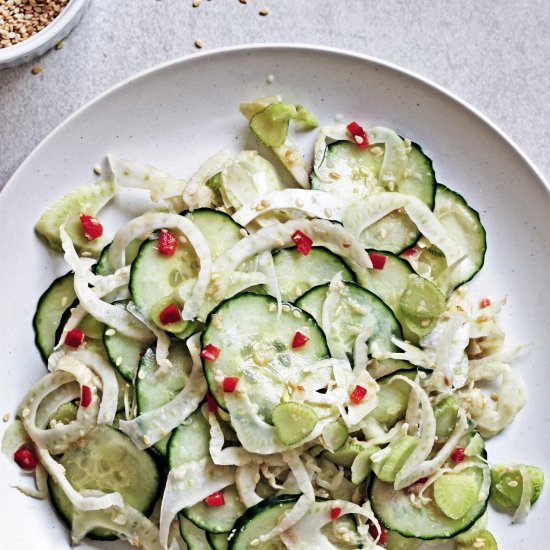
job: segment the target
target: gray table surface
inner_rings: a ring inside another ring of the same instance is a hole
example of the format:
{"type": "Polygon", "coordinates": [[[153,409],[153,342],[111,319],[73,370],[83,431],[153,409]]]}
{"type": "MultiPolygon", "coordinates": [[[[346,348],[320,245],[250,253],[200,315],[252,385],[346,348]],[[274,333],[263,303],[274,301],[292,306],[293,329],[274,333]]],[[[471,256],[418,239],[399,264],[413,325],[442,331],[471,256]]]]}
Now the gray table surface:
{"type": "Polygon", "coordinates": [[[108,88],[135,73],[165,61],[196,51],[195,39],[201,38],[205,49],[255,42],[282,42],[318,44],[354,50],[398,64],[446,87],[485,114],[512,138],[549,180],[550,175],[550,5],[547,0],[440,0],[436,2],[429,0],[249,0],[246,5],[237,0],[203,0],[199,8],[193,8],[191,0],[92,0],[91,6],[79,25],[67,39],[63,49],[51,51],[33,62],[0,72],[0,189],[16,168],[42,139],[71,113],[108,88]],[[38,63],[44,71],[37,75],[31,74],[31,68],[38,63]],[[259,16],[259,9],[269,8],[268,16],[259,16]]]}

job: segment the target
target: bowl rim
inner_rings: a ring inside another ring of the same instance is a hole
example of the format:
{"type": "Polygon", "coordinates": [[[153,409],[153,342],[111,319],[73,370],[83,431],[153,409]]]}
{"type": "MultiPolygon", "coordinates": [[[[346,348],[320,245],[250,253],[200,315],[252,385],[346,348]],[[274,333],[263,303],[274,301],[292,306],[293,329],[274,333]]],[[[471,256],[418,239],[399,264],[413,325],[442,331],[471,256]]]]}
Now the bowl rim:
{"type": "Polygon", "coordinates": [[[90,0],[70,0],[65,7],[54,20],[43,29],[29,38],[19,43],[4,48],[0,48],[0,65],[14,61],[21,57],[29,54],[45,45],[50,40],[63,28],[73,20],[74,18],[90,0]]]}

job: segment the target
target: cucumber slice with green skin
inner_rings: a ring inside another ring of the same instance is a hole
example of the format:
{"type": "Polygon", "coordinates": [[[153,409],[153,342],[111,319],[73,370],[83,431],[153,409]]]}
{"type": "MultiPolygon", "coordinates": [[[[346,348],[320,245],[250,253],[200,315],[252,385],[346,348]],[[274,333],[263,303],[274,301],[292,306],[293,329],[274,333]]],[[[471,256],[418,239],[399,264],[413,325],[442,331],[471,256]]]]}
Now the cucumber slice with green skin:
{"type": "Polygon", "coordinates": [[[301,403],[285,402],[276,406],[272,412],[272,420],[281,441],[286,445],[290,446],[294,445],[309,435],[313,430],[317,423],[318,417],[314,409],[301,403]]]}
{"type": "Polygon", "coordinates": [[[181,300],[178,294],[178,289],[182,283],[197,276],[200,264],[195,252],[189,242],[184,243],[180,241],[173,256],[162,254],[158,251],[158,233],[154,235],[142,243],[131,268],[129,287],[132,299],[140,313],[146,318],[155,321],[164,330],[171,332],[181,332],[181,323],[174,324],[175,328],[170,325],[163,325],[158,319],[153,319],[152,311],[155,306],[166,300],[181,305],[181,300]]]}
{"type": "Polygon", "coordinates": [[[180,533],[187,546],[188,550],[210,550],[211,547],[206,536],[206,532],[198,527],[190,521],[185,518],[182,514],[178,514],[180,533]]]}
{"type": "Polygon", "coordinates": [[[208,541],[213,550],[227,550],[229,546],[228,535],[226,534],[215,534],[206,532],[206,536],[208,541]]]}
{"type": "Polygon", "coordinates": [[[68,311],[77,297],[74,288],[74,276],[71,271],[53,281],[39,299],[33,319],[33,326],[35,334],[35,343],[43,360],[47,363],[48,358],[51,354],[57,342],[56,337],[57,332],[66,311],[68,311]]]}
{"type": "Polygon", "coordinates": [[[99,181],[93,184],[80,187],[58,200],[43,213],[36,225],[35,230],[46,239],[53,250],[62,252],[60,233],[60,226],[64,224],[66,230],[79,254],[83,252],[90,253],[93,257],[97,257],[108,241],[107,237],[103,236],[93,240],[88,240],[84,235],[84,231],[80,219],[80,214],[86,214],[94,217],[105,204],[115,196],[116,188],[113,181],[99,181]]]}
{"type": "MultiPolygon", "coordinates": [[[[369,499],[376,517],[383,523],[386,528],[397,532],[403,536],[426,540],[450,538],[470,528],[485,512],[488,500],[476,501],[463,517],[455,520],[446,516],[433,500],[420,507],[415,506],[411,501],[410,496],[405,490],[395,491],[392,483],[383,482],[377,478],[373,478],[369,486],[369,499]]],[[[483,475],[479,467],[472,467],[462,471],[461,474],[470,475],[477,483],[478,495],[482,485],[483,475]]],[[[433,498],[433,490],[428,488],[426,496],[433,498]]]]}
{"type": "Polygon", "coordinates": [[[486,251],[486,234],[477,211],[470,207],[462,196],[439,183],[437,186],[434,213],[445,228],[453,237],[459,246],[466,259],[460,263],[456,270],[447,271],[447,264],[444,257],[433,250],[433,247],[424,248],[417,259],[421,263],[427,263],[431,268],[431,273],[435,283],[443,293],[448,295],[456,288],[472,279],[483,265],[486,251]]]}
{"type": "MultiPolygon", "coordinates": [[[[371,335],[367,341],[369,347],[375,344],[382,351],[397,351],[396,347],[390,339],[394,336],[401,339],[402,335],[401,327],[391,309],[379,298],[371,292],[354,283],[344,283],[345,291],[339,305],[341,311],[337,317],[332,320],[331,330],[334,339],[342,348],[350,359],[352,359],[355,340],[359,332],[370,331],[371,335]]],[[[312,315],[319,324],[322,320],[322,307],[328,291],[329,285],[325,284],[313,288],[301,297],[296,303],[300,307],[312,315]]]]}
{"type": "MultiPolygon", "coordinates": [[[[276,527],[281,520],[283,515],[293,507],[300,495],[281,495],[266,499],[246,511],[237,521],[235,525],[235,533],[228,546],[229,550],[251,550],[258,547],[251,545],[252,541],[276,527]]],[[[335,548],[342,550],[348,550],[359,547],[352,541],[345,543],[338,536],[338,530],[344,527],[352,531],[356,531],[356,525],[351,516],[344,515],[324,526],[321,531],[335,548]]],[[[285,550],[286,546],[278,536],[260,545],[262,550],[285,550]]]]}
{"type": "MultiPolygon", "coordinates": [[[[109,257],[110,243],[104,247],[98,260],[95,266],[95,274],[103,276],[113,274],[114,270],[109,261],[109,257]]],[[[133,262],[138,252],[142,242],[141,240],[135,239],[129,243],[126,249],[126,261],[128,264],[133,262]]]]}
{"type": "Polygon", "coordinates": [[[403,381],[399,380],[392,381],[395,376],[403,376],[413,380],[417,377],[417,370],[401,370],[379,379],[377,381],[379,385],[378,402],[377,407],[369,414],[381,424],[390,429],[399,421],[405,417],[411,389],[410,385],[403,381]]]}
{"type": "Polygon", "coordinates": [[[201,339],[201,349],[210,343],[220,350],[218,358],[211,362],[203,357],[203,366],[210,393],[214,396],[220,407],[226,408],[222,383],[224,377],[236,377],[243,381],[251,401],[259,406],[259,413],[265,421],[270,422],[273,409],[279,404],[291,381],[307,386],[309,380],[319,380],[320,368],[312,369],[312,365],[329,356],[325,335],[311,316],[290,304],[284,304],[279,318],[276,298],[245,292],[221,302],[208,316],[201,339]],[[292,349],[292,341],[297,331],[308,336],[309,340],[304,346],[292,349]]]}
{"type": "MultiPolygon", "coordinates": [[[[346,175],[330,183],[319,180],[312,172],[311,179],[312,188],[332,193],[349,201],[355,201],[365,196],[390,189],[379,183],[378,179],[384,156],[384,145],[376,144],[363,149],[348,141],[337,141],[327,146],[323,162],[333,173],[346,175]]],[[[392,212],[366,229],[361,236],[360,240],[366,247],[398,253],[413,245],[418,239],[420,234],[416,226],[405,213],[392,212]]],[[[431,160],[424,154],[419,146],[413,143],[408,157],[407,176],[396,182],[391,190],[416,196],[426,203],[428,207],[433,208],[436,182],[431,160]]]]}
{"type": "Polygon", "coordinates": [[[449,395],[437,403],[433,408],[434,414],[436,421],[436,436],[439,438],[443,438],[449,435],[453,430],[456,424],[459,408],[458,401],[454,395],[449,395]]]}
{"type": "Polygon", "coordinates": [[[205,457],[210,456],[209,450],[210,434],[210,426],[199,408],[181,425],[173,431],[168,444],[167,459],[169,470],[190,462],[198,461],[205,457]]]}
{"type": "MultiPolygon", "coordinates": [[[[141,357],[153,340],[145,343],[134,340],[106,326],[103,335],[103,343],[110,361],[124,379],[133,384],[137,373],[141,357]]],[[[125,309],[128,301],[120,301],[112,304],[125,309]]]]}
{"type": "Polygon", "coordinates": [[[482,531],[486,529],[488,524],[488,515],[487,510],[469,529],[455,536],[454,539],[457,543],[464,544],[468,544],[473,543],[475,539],[477,534],[482,531]]]}
{"type": "Polygon", "coordinates": [[[481,456],[484,451],[485,447],[484,441],[479,433],[475,433],[468,443],[465,448],[465,455],[469,457],[477,456],[481,456]]]}
{"type": "Polygon", "coordinates": [[[224,488],[221,492],[224,498],[225,504],[218,506],[209,506],[203,501],[181,511],[184,516],[198,527],[208,532],[219,534],[220,533],[229,533],[233,527],[238,518],[245,512],[246,508],[240,499],[235,485],[224,488]]]}
{"type": "MultiPolygon", "coordinates": [[[[81,445],[75,446],[61,457],[60,464],[64,467],[67,479],[76,490],[89,489],[101,490],[107,493],[120,492],[126,504],[138,510],[147,516],[151,513],[156,501],[160,495],[162,478],[159,466],[149,452],[137,449],[130,439],[113,427],[99,426],[84,438],[81,445]]],[[[72,505],[56,482],[49,478],[48,483],[52,503],[61,517],[70,527],[72,522],[72,505]]],[[[111,540],[118,538],[115,532],[101,528],[96,528],[87,535],[91,538],[111,540]]]]}
{"type": "Polygon", "coordinates": [[[404,465],[406,461],[416,448],[419,442],[419,438],[414,436],[405,435],[395,444],[390,453],[379,467],[380,462],[376,465],[375,473],[380,480],[387,482],[394,482],[396,475],[404,465]]]}
{"type": "MultiPolygon", "coordinates": [[[[517,508],[520,503],[524,485],[523,476],[520,469],[520,465],[514,464],[496,464],[491,469],[491,495],[496,502],[504,508],[517,508]]],[[[531,497],[530,501],[532,505],[537,501],[542,491],[544,484],[544,472],[539,468],[532,466],[525,466],[531,479],[531,497]]]]}
{"type": "Polygon", "coordinates": [[[268,106],[263,110],[257,113],[250,119],[249,126],[251,130],[258,140],[268,147],[273,148],[280,147],[285,141],[288,134],[289,122],[291,118],[296,115],[296,110],[294,106],[284,103],[275,103],[268,106]]]}
{"type": "Polygon", "coordinates": [[[433,283],[417,275],[410,275],[407,286],[400,298],[400,308],[406,316],[420,319],[437,317],[445,311],[446,301],[445,297],[437,288],[433,283]]]}
{"type": "MultiPolygon", "coordinates": [[[[168,358],[172,364],[172,368],[166,369],[160,374],[156,374],[160,367],[156,361],[154,350],[150,347],[141,359],[136,380],[136,396],[138,416],[142,414],[160,407],[172,400],[183,388],[187,382],[191,371],[192,362],[184,342],[172,341],[168,358]]],[[[162,456],[166,455],[167,446],[170,434],[168,434],[153,446],[162,456]]]]}
{"type": "Polygon", "coordinates": [[[206,208],[199,208],[194,210],[182,212],[182,214],[193,222],[203,234],[211,252],[213,260],[230,248],[246,235],[247,231],[228,214],[222,211],[206,208]]]}
{"type": "Polygon", "coordinates": [[[356,282],[356,275],[341,257],[324,247],[313,247],[307,257],[300,253],[296,247],[279,250],[272,255],[282,300],[293,302],[314,286],[330,282],[335,275],[340,272],[344,281],[356,282]]]}
{"type": "Polygon", "coordinates": [[[456,547],[456,550],[498,550],[498,546],[496,541],[493,535],[487,530],[484,529],[477,532],[473,541],[465,543],[463,542],[459,542],[456,547]]]}

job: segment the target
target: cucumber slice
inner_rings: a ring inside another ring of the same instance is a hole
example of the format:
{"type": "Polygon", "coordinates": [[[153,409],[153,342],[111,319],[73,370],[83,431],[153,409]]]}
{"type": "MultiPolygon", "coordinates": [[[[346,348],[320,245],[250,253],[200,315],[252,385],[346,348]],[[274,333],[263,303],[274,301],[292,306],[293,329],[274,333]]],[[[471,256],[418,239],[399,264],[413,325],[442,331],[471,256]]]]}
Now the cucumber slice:
{"type": "Polygon", "coordinates": [[[178,514],[180,533],[187,546],[188,550],[211,550],[206,536],[206,532],[198,527],[190,521],[185,518],[182,514],[178,514]]]}
{"type": "MultiPolygon", "coordinates": [[[[128,437],[117,430],[106,426],[100,426],[84,437],[80,444],[72,448],[61,457],[60,464],[64,467],[67,479],[76,490],[89,489],[101,490],[107,493],[117,491],[121,493],[125,503],[146,515],[150,514],[160,493],[161,481],[161,473],[159,467],[149,452],[137,449],[128,437]]],[[[49,477],[48,482],[52,503],[59,514],[70,527],[72,522],[72,505],[63,492],[53,479],[49,477]]],[[[96,528],[89,533],[88,537],[112,540],[118,537],[115,532],[101,528],[96,528]]]]}
{"type": "Polygon", "coordinates": [[[379,479],[386,482],[393,482],[397,474],[403,466],[409,457],[416,448],[419,442],[419,438],[413,436],[405,435],[401,438],[400,438],[382,464],[379,471],[374,470],[379,479]]]}
{"type": "Polygon", "coordinates": [[[498,546],[496,541],[493,535],[487,530],[483,529],[483,530],[477,532],[474,540],[470,543],[464,543],[459,542],[456,547],[456,550],[498,550],[498,546]]]}
{"type": "Polygon", "coordinates": [[[410,275],[407,286],[400,298],[400,307],[405,315],[417,319],[433,318],[438,316],[445,311],[446,303],[445,297],[433,283],[417,275],[410,275]]]}
{"type": "Polygon", "coordinates": [[[384,544],[384,548],[388,550],[415,550],[421,545],[422,541],[412,538],[407,538],[403,536],[396,532],[387,530],[386,533],[386,540],[384,544]]]}
{"type": "Polygon", "coordinates": [[[226,488],[221,491],[224,497],[225,504],[221,506],[208,506],[204,501],[200,502],[189,508],[184,509],[181,513],[189,520],[198,527],[208,532],[219,534],[220,533],[229,533],[233,527],[238,518],[245,512],[246,508],[240,499],[235,486],[233,485],[226,488]]]}
{"type": "Polygon", "coordinates": [[[325,446],[327,448],[330,450],[335,450],[339,448],[344,445],[347,440],[348,434],[348,430],[341,422],[335,421],[326,426],[323,430],[322,435],[325,446]]]}
{"type": "Polygon", "coordinates": [[[404,418],[407,408],[411,389],[410,385],[403,381],[399,380],[392,381],[395,376],[404,376],[412,380],[416,378],[417,370],[401,370],[379,379],[377,382],[379,383],[378,403],[376,407],[370,414],[376,421],[390,429],[399,421],[404,418]]]}
{"type": "Polygon", "coordinates": [[[488,515],[487,510],[469,529],[455,536],[454,538],[457,543],[464,544],[468,544],[473,543],[475,539],[477,534],[481,531],[486,530],[488,523],[488,515]]]}
{"type": "Polygon", "coordinates": [[[372,470],[372,465],[371,456],[380,450],[379,446],[373,445],[361,451],[356,457],[351,467],[351,481],[355,484],[360,484],[364,482],[372,470]]]}
{"type": "Polygon", "coordinates": [[[444,474],[434,482],[434,497],[436,503],[446,516],[456,520],[462,518],[475,503],[477,500],[479,489],[475,479],[466,474],[444,474]]]}
{"type": "Polygon", "coordinates": [[[51,429],[55,424],[68,424],[72,421],[76,419],[77,412],[78,408],[75,404],[71,402],[61,404],[56,411],[49,417],[48,421],[48,425],[51,429]]]}
{"type": "Polygon", "coordinates": [[[36,311],[33,318],[33,326],[35,334],[35,343],[41,355],[42,359],[46,362],[51,354],[56,343],[56,338],[57,330],[60,325],[65,313],[71,308],[73,303],[77,297],[74,288],[74,274],[70,272],[56,279],[52,283],[41,296],[38,302],[36,311]]]}
{"type": "Polygon", "coordinates": [[[189,242],[179,242],[173,257],[158,252],[158,233],[141,243],[140,248],[131,268],[129,287],[132,299],[140,313],[146,318],[154,321],[164,330],[171,332],[181,332],[181,324],[177,323],[175,327],[170,325],[163,325],[158,318],[153,319],[153,308],[164,301],[180,303],[181,299],[178,295],[178,289],[184,281],[196,277],[200,264],[195,252],[189,242]]]}
{"type": "MultiPolygon", "coordinates": [[[[354,283],[344,283],[345,287],[339,307],[340,312],[337,318],[332,319],[331,331],[333,339],[341,346],[350,359],[352,359],[355,340],[359,332],[369,331],[371,335],[367,341],[369,347],[375,345],[382,351],[393,351],[397,349],[390,339],[394,336],[401,339],[402,335],[401,327],[391,310],[383,301],[371,292],[354,283]]],[[[325,284],[313,288],[305,294],[296,302],[298,306],[312,315],[319,324],[322,320],[322,309],[329,285],[325,284]]]]}
{"type": "MultiPolygon", "coordinates": [[[[491,495],[498,504],[505,508],[516,508],[519,506],[523,490],[524,481],[519,465],[511,464],[496,464],[491,469],[491,495]]],[[[541,494],[544,483],[544,472],[539,468],[532,466],[526,466],[528,472],[531,479],[531,504],[535,503],[541,494]]]]}
{"type": "Polygon", "coordinates": [[[449,395],[437,403],[433,408],[434,414],[436,421],[436,436],[439,438],[443,438],[449,435],[453,430],[456,424],[459,408],[458,401],[454,395],[449,395]]]}
{"type": "Polygon", "coordinates": [[[229,545],[228,536],[227,534],[215,534],[206,532],[206,536],[208,541],[213,550],[227,550],[229,545]]]}
{"type": "Polygon", "coordinates": [[[109,240],[104,236],[90,241],[85,237],[79,215],[83,213],[94,217],[105,204],[115,196],[116,188],[113,181],[99,181],[94,184],[80,187],[58,200],[43,213],[36,225],[35,230],[46,239],[53,250],[61,252],[62,248],[59,232],[60,228],[63,223],[78,253],[87,252],[96,258],[109,240]]]}
{"type": "MultiPolygon", "coordinates": [[[[110,243],[104,247],[98,260],[95,266],[95,274],[103,276],[113,274],[114,270],[109,261],[109,257],[110,243]]],[[[128,264],[132,263],[138,252],[142,242],[141,240],[136,239],[131,241],[127,247],[125,257],[128,264]]]]}
{"type": "MultiPolygon", "coordinates": [[[[415,506],[406,490],[395,491],[392,484],[373,478],[369,487],[369,499],[376,517],[383,523],[386,528],[397,532],[405,537],[412,537],[425,540],[449,538],[469,529],[486,510],[488,499],[481,501],[476,500],[464,516],[456,520],[448,517],[442,512],[433,500],[419,507],[415,506]]],[[[469,475],[476,481],[478,494],[484,477],[478,466],[462,470],[461,475],[469,475]]],[[[425,495],[433,499],[433,490],[429,487],[425,495]]]]}
{"type": "MultiPolygon", "coordinates": [[[[184,342],[172,341],[168,358],[172,364],[172,368],[163,369],[162,373],[157,374],[160,368],[155,358],[155,353],[153,349],[149,348],[140,361],[136,382],[136,395],[138,415],[160,407],[172,400],[183,388],[187,382],[191,371],[192,362],[184,342]]],[[[166,454],[170,433],[153,445],[162,456],[166,454]]]]}
{"type": "Polygon", "coordinates": [[[288,132],[289,122],[296,114],[295,106],[284,103],[275,103],[267,106],[264,110],[257,113],[250,119],[249,126],[254,135],[266,146],[272,148],[280,147],[285,142],[288,132]]]}
{"type": "Polygon", "coordinates": [[[479,433],[475,433],[465,448],[465,455],[469,457],[481,455],[483,453],[485,446],[483,439],[479,433]]]}
{"type": "Polygon", "coordinates": [[[277,405],[272,412],[272,420],[281,441],[286,445],[291,446],[297,443],[309,435],[313,430],[317,423],[318,417],[315,411],[311,407],[299,403],[288,402],[277,405]]]}
{"type": "Polygon", "coordinates": [[[417,262],[426,264],[431,267],[431,274],[435,283],[443,293],[448,295],[457,287],[469,281],[483,266],[486,249],[486,234],[477,211],[471,208],[462,196],[439,183],[436,192],[434,213],[445,228],[453,237],[466,257],[456,270],[447,270],[446,260],[433,247],[423,248],[417,262]]]}
{"type": "Polygon", "coordinates": [[[210,426],[199,408],[184,423],[174,430],[168,444],[167,459],[169,470],[173,469],[183,464],[201,460],[202,458],[210,456],[209,450],[210,434],[210,426]]]}
{"type": "MultiPolygon", "coordinates": [[[[132,339],[122,334],[109,327],[105,327],[103,334],[103,343],[110,361],[124,379],[133,384],[138,370],[141,357],[153,340],[144,343],[132,339]]],[[[128,301],[113,302],[113,305],[125,309],[128,301]]]]}
{"type": "Polygon", "coordinates": [[[319,369],[313,372],[312,365],[329,355],[324,334],[310,315],[289,304],[284,304],[280,318],[277,313],[277,302],[273,297],[244,292],[224,301],[208,315],[201,341],[202,348],[211,343],[221,351],[215,361],[203,360],[204,371],[210,392],[221,407],[225,408],[224,393],[220,381],[225,377],[237,377],[245,382],[250,400],[259,407],[259,413],[267,422],[271,422],[272,411],[279,404],[291,381],[307,386],[308,380],[319,379],[319,369]],[[309,340],[304,346],[294,349],[290,346],[297,331],[308,336],[309,340]]]}
{"type": "Polygon", "coordinates": [[[336,273],[341,272],[343,281],[356,282],[356,276],[343,259],[325,247],[313,247],[307,257],[300,253],[296,247],[279,250],[272,255],[282,300],[287,300],[293,302],[314,286],[330,282],[336,273]]]}

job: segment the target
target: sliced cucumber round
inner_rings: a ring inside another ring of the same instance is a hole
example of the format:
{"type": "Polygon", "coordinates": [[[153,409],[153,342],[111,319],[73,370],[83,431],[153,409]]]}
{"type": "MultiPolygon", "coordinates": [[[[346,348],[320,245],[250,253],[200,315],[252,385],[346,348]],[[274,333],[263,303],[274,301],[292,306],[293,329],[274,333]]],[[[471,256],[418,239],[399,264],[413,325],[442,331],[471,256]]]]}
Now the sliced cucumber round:
{"type": "Polygon", "coordinates": [[[293,302],[311,288],[324,283],[330,282],[335,275],[340,272],[344,281],[356,282],[356,275],[341,257],[324,247],[313,247],[307,256],[300,253],[296,247],[279,250],[273,254],[273,260],[282,299],[293,302]]]}
{"type": "MultiPolygon", "coordinates": [[[[146,515],[150,514],[160,493],[161,483],[161,473],[157,463],[149,452],[137,449],[130,439],[116,429],[105,426],[99,426],[85,437],[79,445],[74,447],[60,458],[60,464],[64,467],[67,479],[76,490],[89,489],[99,490],[107,493],[118,492],[122,495],[125,503],[146,515]]],[[[48,481],[51,499],[55,508],[68,525],[72,524],[72,505],[61,489],[50,477],[48,481]]],[[[118,538],[115,532],[101,528],[96,528],[87,535],[91,538],[112,540],[118,538]]]]}
{"type": "Polygon", "coordinates": [[[284,304],[280,317],[277,313],[277,303],[274,297],[244,292],[224,301],[208,316],[200,343],[203,349],[209,343],[220,349],[219,356],[213,362],[203,358],[204,370],[210,392],[221,407],[225,408],[223,377],[236,377],[244,381],[250,400],[259,407],[259,413],[267,422],[271,422],[272,411],[280,402],[292,381],[306,386],[309,379],[318,379],[320,372],[312,370],[312,365],[329,356],[324,334],[315,321],[309,314],[290,304],[284,304]],[[292,348],[292,342],[297,331],[310,338],[306,344],[297,348],[292,348]]]}
{"type": "Polygon", "coordinates": [[[206,536],[208,541],[213,550],[228,550],[229,543],[227,534],[215,534],[206,532],[206,536]]]}
{"type": "Polygon", "coordinates": [[[173,469],[183,464],[201,460],[202,458],[210,456],[209,450],[210,434],[210,426],[199,408],[189,416],[185,423],[181,425],[173,431],[168,444],[167,459],[169,470],[173,469]]]}
{"type": "Polygon", "coordinates": [[[304,404],[291,402],[283,402],[276,406],[272,412],[272,420],[281,441],[286,445],[290,446],[294,445],[309,435],[313,430],[317,423],[318,417],[314,409],[304,404]]]}
{"type": "MultiPolygon", "coordinates": [[[[433,486],[428,488],[426,495],[433,500],[421,506],[417,506],[412,502],[409,494],[404,490],[395,491],[392,483],[386,483],[374,477],[369,487],[369,497],[374,513],[386,528],[397,532],[403,536],[426,540],[450,538],[470,528],[485,511],[489,499],[484,499],[480,501],[476,498],[474,503],[464,515],[457,519],[450,518],[438,507],[433,498],[433,486]]],[[[478,495],[482,485],[483,474],[480,468],[472,467],[462,471],[460,475],[468,475],[476,482],[478,495]]]]}
{"type": "Polygon", "coordinates": [[[379,379],[377,381],[379,385],[378,402],[376,408],[369,414],[381,424],[390,429],[399,421],[404,418],[407,409],[411,388],[411,386],[402,380],[396,380],[392,382],[395,376],[404,376],[412,380],[416,378],[417,370],[401,370],[379,379]]]}

